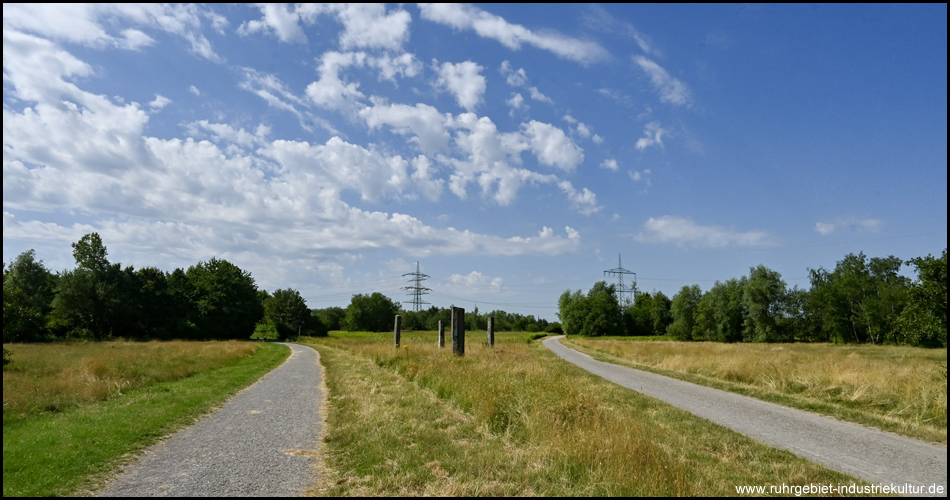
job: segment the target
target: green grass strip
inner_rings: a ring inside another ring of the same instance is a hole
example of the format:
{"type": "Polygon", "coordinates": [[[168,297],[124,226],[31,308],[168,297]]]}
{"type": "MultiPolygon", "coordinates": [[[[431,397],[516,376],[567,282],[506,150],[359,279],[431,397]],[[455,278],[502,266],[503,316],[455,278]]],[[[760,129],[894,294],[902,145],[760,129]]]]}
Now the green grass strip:
{"type": "Polygon", "coordinates": [[[188,425],[283,362],[291,352],[285,345],[263,343],[255,353],[233,364],[174,381],[161,383],[126,393],[102,403],[51,414],[21,418],[5,417],[3,427],[3,496],[63,496],[98,487],[111,471],[124,460],[166,435],[188,425]]]}

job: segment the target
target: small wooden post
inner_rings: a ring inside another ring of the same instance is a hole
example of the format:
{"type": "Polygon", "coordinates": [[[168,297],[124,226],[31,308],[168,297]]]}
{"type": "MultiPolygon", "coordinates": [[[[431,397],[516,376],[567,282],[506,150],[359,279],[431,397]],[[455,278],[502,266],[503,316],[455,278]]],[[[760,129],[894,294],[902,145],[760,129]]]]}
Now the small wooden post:
{"type": "Polygon", "coordinates": [[[396,348],[400,347],[401,325],[401,315],[395,315],[394,336],[394,345],[396,348]]]}
{"type": "Polygon", "coordinates": [[[464,318],[465,310],[462,308],[453,307],[452,312],[453,323],[452,326],[453,354],[460,356],[464,356],[464,349],[465,331],[464,318]]]}
{"type": "Polygon", "coordinates": [[[489,316],[487,326],[488,344],[489,348],[494,346],[494,316],[489,316]]]}
{"type": "Polygon", "coordinates": [[[438,324],[438,344],[437,344],[439,348],[443,348],[445,345],[445,331],[443,321],[439,319],[438,324]]]}

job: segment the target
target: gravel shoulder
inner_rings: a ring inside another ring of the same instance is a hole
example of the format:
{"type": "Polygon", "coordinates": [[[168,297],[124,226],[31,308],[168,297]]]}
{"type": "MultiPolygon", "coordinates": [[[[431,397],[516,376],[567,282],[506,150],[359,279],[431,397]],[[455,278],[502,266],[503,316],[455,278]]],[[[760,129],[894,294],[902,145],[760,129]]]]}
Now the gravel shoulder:
{"type": "Polygon", "coordinates": [[[318,479],[315,469],[319,436],[323,425],[319,410],[322,402],[322,370],[317,352],[311,348],[293,344],[285,344],[293,350],[287,361],[232,398],[215,412],[147,449],[137,461],[123,470],[99,495],[104,496],[299,496],[318,479]]]}
{"type": "Polygon", "coordinates": [[[935,484],[943,487],[944,495],[947,490],[947,447],[922,442],[854,424],[720,390],[697,385],[651,373],[598,361],[589,356],[559,344],[561,336],[545,339],[543,345],[565,360],[619,385],[661,400],[774,447],[786,450],[832,469],[875,484],[914,485],[928,487],[935,484]]]}

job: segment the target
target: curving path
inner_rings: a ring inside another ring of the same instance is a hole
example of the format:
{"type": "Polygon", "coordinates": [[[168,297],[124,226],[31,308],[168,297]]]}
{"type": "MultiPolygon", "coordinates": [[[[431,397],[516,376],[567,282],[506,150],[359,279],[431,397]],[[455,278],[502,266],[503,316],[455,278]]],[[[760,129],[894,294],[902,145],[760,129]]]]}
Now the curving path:
{"type": "Polygon", "coordinates": [[[941,485],[945,496],[947,491],[947,447],[926,443],[854,424],[732,393],[702,386],[642,371],[598,361],[587,355],[561,345],[558,336],[544,340],[542,344],[563,359],[619,385],[661,400],[774,447],[786,450],[806,459],[875,484],[903,486],[908,483],[917,486],[941,485]]]}
{"type": "Polygon", "coordinates": [[[146,450],[141,458],[127,469],[100,494],[106,496],[298,496],[308,487],[315,483],[314,456],[322,424],[318,412],[322,400],[319,355],[311,348],[293,344],[286,344],[293,350],[287,361],[230,399],[222,408],[146,450]]]}

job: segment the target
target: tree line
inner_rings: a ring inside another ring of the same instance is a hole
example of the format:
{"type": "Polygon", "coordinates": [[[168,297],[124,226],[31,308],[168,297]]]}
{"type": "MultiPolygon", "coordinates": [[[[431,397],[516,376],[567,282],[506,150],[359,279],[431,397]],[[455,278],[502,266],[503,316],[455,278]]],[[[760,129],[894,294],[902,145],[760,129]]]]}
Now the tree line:
{"type": "Polygon", "coordinates": [[[586,336],[617,335],[668,335],[677,340],[703,340],[725,342],[814,342],[896,344],[932,347],[947,347],[947,252],[945,248],[939,258],[931,255],[903,261],[897,257],[869,258],[862,253],[846,255],[833,269],[808,269],[811,289],[789,288],[779,273],[761,265],[750,269],[748,276],[717,282],[706,293],[697,285],[684,286],[670,299],[661,292],[639,294],[630,308],[621,308],[614,285],[598,282],[585,295],[580,291],[564,291],[559,300],[559,317],[565,333],[586,336]],[[916,267],[917,279],[913,280],[899,274],[900,267],[905,264],[916,267]]]}
{"type": "MultiPolygon", "coordinates": [[[[259,289],[251,274],[226,260],[214,258],[169,273],[155,267],[134,268],[109,261],[107,249],[98,233],[89,233],[72,245],[76,268],[57,273],[51,272],[32,250],[22,253],[3,269],[3,342],[36,342],[68,339],[99,340],[114,338],[219,340],[256,338],[287,339],[300,335],[322,336],[333,330],[366,331],[392,330],[394,316],[402,313],[404,329],[435,330],[440,318],[448,329],[451,309],[433,307],[419,312],[403,311],[398,303],[380,293],[355,294],[347,308],[310,309],[299,292],[290,288],[277,290],[272,293],[259,289]]],[[[488,315],[494,315],[498,331],[542,331],[553,327],[547,320],[501,311],[480,315],[477,308],[465,316],[469,329],[485,329],[488,315]]]]}
{"type": "MultiPolygon", "coordinates": [[[[436,330],[441,319],[444,328],[448,330],[451,324],[451,308],[441,308],[434,306],[418,311],[406,311],[388,297],[380,293],[374,293],[369,295],[359,294],[353,296],[348,307],[332,307],[321,309],[316,309],[312,312],[328,330],[359,331],[371,331],[376,332],[393,330],[395,314],[402,315],[402,329],[407,330],[436,330]]],[[[495,310],[488,313],[479,313],[477,306],[471,311],[465,313],[466,328],[470,330],[487,330],[488,317],[495,317],[495,331],[538,332],[543,331],[561,333],[560,324],[530,315],[495,310]]]]}
{"type": "Polygon", "coordinates": [[[98,233],[89,233],[72,245],[76,268],[56,273],[50,272],[32,249],[23,253],[3,268],[3,342],[31,342],[66,339],[100,340],[112,338],[145,339],[184,339],[207,340],[248,339],[262,323],[285,338],[291,335],[319,333],[303,298],[294,290],[276,290],[273,295],[259,289],[251,274],[226,260],[214,258],[168,273],[156,267],[136,268],[109,262],[107,249],[98,233]]]}

